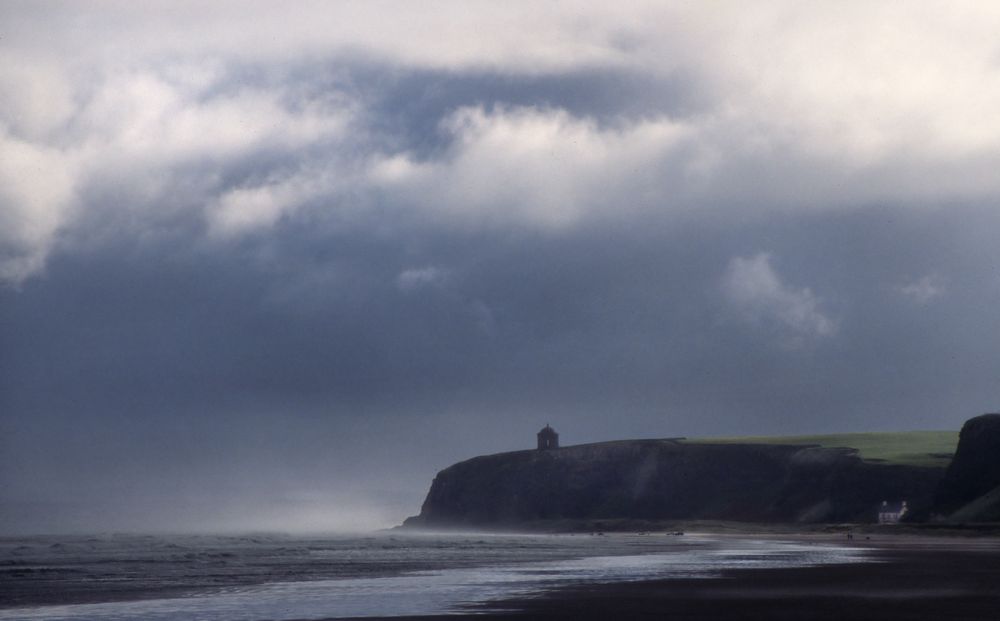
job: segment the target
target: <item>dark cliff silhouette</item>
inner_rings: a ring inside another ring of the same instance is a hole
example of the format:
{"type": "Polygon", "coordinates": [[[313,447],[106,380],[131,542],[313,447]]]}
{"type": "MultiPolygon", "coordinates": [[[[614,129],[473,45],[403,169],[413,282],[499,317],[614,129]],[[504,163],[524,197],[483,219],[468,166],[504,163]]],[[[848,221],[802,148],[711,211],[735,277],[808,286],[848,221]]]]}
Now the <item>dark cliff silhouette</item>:
{"type": "Polygon", "coordinates": [[[861,460],[854,450],[803,446],[747,444],[689,444],[674,440],[630,440],[564,447],[557,450],[529,450],[477,457],[448,467],[436,476],[419,515],[407,520],[407,527],[506,527],[538,520],[586,520],[620,518],[659,520],[684,519],[712,519],[759,522],[873,522],[884,498],[906,498],[917,513],[926,513],[945,469],[873,463],[861,460]]]}
{"type": "Polygon", "coordinates": [[[942,517],[947,517],[955,521],[1000,521],[1000,414],[992,413],[972,418],[963,425],[955,455],[935,495],[933,512],[942,517]]]}

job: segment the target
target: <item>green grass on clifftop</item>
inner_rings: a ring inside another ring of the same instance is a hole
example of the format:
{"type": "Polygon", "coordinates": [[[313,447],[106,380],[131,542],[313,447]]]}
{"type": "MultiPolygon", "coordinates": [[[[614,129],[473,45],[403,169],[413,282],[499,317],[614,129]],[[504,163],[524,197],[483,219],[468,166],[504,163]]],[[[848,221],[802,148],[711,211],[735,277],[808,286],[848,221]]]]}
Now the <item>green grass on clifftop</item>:
{"type": "Polygon", "coordinates": [[[738,437],[696,438],[684,440],[690,443],[816,445],[829,448],[844,447],[856,449],[863,460],[891,464],[933,467],[946,467],[950,462],[958,442],[959,431],[910,431],[906,432],[883,432],[790,436],[752,436],[738,437]]]}

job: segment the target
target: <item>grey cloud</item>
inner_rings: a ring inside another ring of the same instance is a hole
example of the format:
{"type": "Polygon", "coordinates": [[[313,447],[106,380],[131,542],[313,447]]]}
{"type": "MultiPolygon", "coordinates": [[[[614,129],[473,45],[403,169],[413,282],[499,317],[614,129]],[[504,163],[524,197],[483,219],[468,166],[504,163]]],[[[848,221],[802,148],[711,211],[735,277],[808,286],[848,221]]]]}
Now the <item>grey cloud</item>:
{"type": "MultiPolygon", "coordinates": [[[[435,217],[464,219],[460,226],[571,226],[586,218],[630,218],[636,210],[791,211],[854,208],[881,201],[927,209],[941,199],[977,202],[997,196],[988,137],[999,124],[967,110],[969,99],[955,98],[965,87],[987,84],[992,65],[962,60],[981,57],[985,43],[980,26],[997,17],[991,13],[967,27],[968,37],[932,39],[942,53],[925,60],[947,77],[951,88],[901,97],[912,86],[910,55],[879,56],[875,74],[850,54],[834,59],[802,45],[796,33],[847,27],[840,14],[790,12],[779,2],[761,16],[758,26],[772,37],[747,37],[742,20],[669,7],[634,21],[589,5],[572,26],[548,9],[508,15],[485,4],[467,20],[521,24],[524,30],[490,29],[490,36],[435,38],[443,13],[403,11],[388,17],[366,6],[344,31],[337,6],[309,6],[282,21],[288,29],[254,47],[246,42],[267,21],[245,20],[244,7],[220,6],[216,22],[226,22],[215,37],[206,37],[199,17],[184,9],[151,8],[172,37],[142,36],[149,26],[142,12],[121,11],[118,30],[98,20],[86,19],[101,45],[77,56],[75,72],[66,71],[60,45],[45,49],[25,35],[46,11],[14,10],[13,55],[0,74],[13,88],[25,81],[18,66],[36,66],[52,97],[35,106],[35,89],[8,90],[5,149],[25,152],[0,169],[4,178],[24,180],[21,168],[33,158],[62,176],[45,184],[7,183],[13,194],[0,198],[17,218],[4,239],[7,280],[16,282],[38,272],[60,233],[95,206],[91,196],[112,187],[121,200],[103,201],[102,209],[126,210],[113,216],[141,221],[158,218],[164,204],[183,198],[187,208],[199,209],[217,235],[242,234],[268,227],[308,206],[345,210],[350,218],[386,193],[435,217]],[[849,69],[857,71],[848,90],[814,78],[849,69]],[[406,15],[433,28],[402,38],[388,34],[407,24],[406,15]],[[899,96],[871,99],[869,90],[888,81],[899,85],[899,96]],[[764,38],[797,53],[770,60],[764,38]],[[130,62],[106,62],[122,46],[131,50],[130,62]],[[973,132],[960,119],[980,118],[973,132]],[[680,24],[714,26],[686,32],[680,24]],[[867,104],[849,107],[851,96],[867,104]],[[913,137],[922,136],[916,158],[913,137]]],[[[903,51],[933,24],[910,16],[899,36],[887,40],[876,26],[856,32],[859,50],[871,41],[903,51]]],[[[54,42],[75,41],[75,9],[65,8],[50,18],[54,42]]],[[[978,88],[976,101],[995,95],[978,88]]]]}
{"type": "Polygon", "coordinates": [[[914,281],[898,285],[895,288],[898,293],[911,299],[918,304],[927,304],[932,300],[945,294],[946,289],[940,278],[933,274],[922,276],[922,277],[914,281]]]}
{"type": "Polygon", "coordinates": [[[710,221],[648,221],[644,227],[584,227],[569,235],[526,233],[503,236],[412,223],[387,236],[370,234],[368,222],[350,231],[287,222],[270,235],[204,246],[197,239],[131,240],[55,257],[46,275],[2,294],[3,394],[6,476],[21,479],[9,501],[52,500],[69,488],[81,490],[65,520],[86,523],[97,502],[128,505],[140,513],[160,504],[142,485],[196,498],[218,492],[235,508],[287,493],[344,493],[366,485],[393,500],[385,516],[399,515],[416,505],[433,470],[475,453],[520,448],[539,420],[553,422],[572,442],[638,436],[957,426],[968,412],[989,407],[998,322],[991,310],[1000,295],[991,264],[950,257],[946,249],[960,243],[996,260],[996,250],[976,232],[996,223],[994,215],[967,211],[965,224],[943,215],[904,219],[907,210],[884,210],[879,214],[781,219],[759,218],[738,230],[710,221]],[[780,257],[784,283],[807,283],[831,299],[851,301],[832,308],[841,322],[822,349],[776,349],[768,336],[726,321],[728,301],[717,286],[733,256],[750,256],[762,246],[780,257]],[[973,296],[942,297],[935,306],[914,306],[883,285],[930,264],[947,276],[983,285],[973,296]],[[395,279],[414,265],[449,265],[462,272],[445,287],[400,291],[395,279]]]}

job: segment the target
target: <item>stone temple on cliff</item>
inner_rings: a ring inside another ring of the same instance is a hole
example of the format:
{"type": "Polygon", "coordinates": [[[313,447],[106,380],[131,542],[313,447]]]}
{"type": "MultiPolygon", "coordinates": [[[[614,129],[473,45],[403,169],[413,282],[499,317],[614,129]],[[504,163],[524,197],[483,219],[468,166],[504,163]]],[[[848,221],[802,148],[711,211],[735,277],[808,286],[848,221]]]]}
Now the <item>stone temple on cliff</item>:
{"type": "Polygon", "coordinates": [[[558,433],[547,424],[544,428],[539,431],[537,435],[537,448],[540,450],[555,449],[559,447],[558,433]]]}

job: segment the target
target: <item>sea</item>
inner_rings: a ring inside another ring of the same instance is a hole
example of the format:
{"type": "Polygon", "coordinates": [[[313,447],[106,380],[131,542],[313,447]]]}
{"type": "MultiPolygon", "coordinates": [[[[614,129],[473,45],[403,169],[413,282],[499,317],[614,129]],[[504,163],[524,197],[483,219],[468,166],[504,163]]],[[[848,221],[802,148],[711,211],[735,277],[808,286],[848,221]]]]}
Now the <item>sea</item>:
{"type": "Polygon", "coordinates": [[[504,600],[535,596],[553,589],[591,584],[676,578],[716,578],[727,568],[801,567],[866,561],[865,551],[851,546],[691,533],[517,535],[472,533],[404,533],[393,531],[361,535],[302,536],[267,534],[236,536],[202,535],[127,535],[0,537],[0,620],[126,620],[275,621],[485,613],[504,600]]]}

